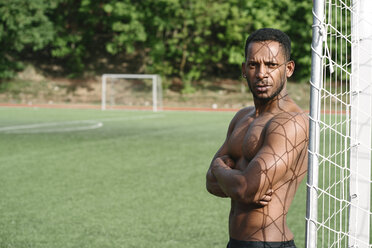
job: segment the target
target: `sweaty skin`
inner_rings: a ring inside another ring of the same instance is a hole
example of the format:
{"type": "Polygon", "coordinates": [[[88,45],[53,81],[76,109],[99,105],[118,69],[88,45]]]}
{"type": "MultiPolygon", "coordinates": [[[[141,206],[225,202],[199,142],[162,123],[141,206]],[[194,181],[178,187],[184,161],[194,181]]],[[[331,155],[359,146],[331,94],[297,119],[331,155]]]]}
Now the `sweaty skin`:
{"type": "Polygon", "coordinates": [[[248,241],[288,241],[294,238],[286,223],[286,216],[297,189],[307,170],[308,120],[307,114],[302,111],[287,94],[286,87],[286,79],[292,75],[294,68],[294,61],[287,61],[278,42],[271,41],[265,42],[255,42],[249,45],[247,60],[243,65],[243,73],[253,94],[255,106],[244,108],[237,113],[230,123],[225,141],[214,157],[207,173],[207,190],[213,195],[231,198],[231,208],[229,218],[229,233],[231,238],[248,241]]]}

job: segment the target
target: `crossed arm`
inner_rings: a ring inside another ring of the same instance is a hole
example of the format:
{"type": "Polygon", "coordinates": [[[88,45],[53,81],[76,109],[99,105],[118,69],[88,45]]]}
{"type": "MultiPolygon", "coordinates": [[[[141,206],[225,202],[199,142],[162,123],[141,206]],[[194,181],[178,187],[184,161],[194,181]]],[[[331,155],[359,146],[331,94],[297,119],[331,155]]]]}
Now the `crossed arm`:
{"type": "Polygon", "coordinates": [[[271,198],[272,190],[276,183],[280,181],[292,167],[300,153],[306,147],[307,135],[306,125],[302,116],[295,116],[286,114],[278,117],[271,120],[265,132],[265,139],[262,146],[254,158],[248,162],[246,169],[242,171],[234,169],[228,157],[226,149],[226,142],[217,153],[213,160],[207,173],[207,188],[210,193],[222,197],[229,197],[237,201],[248,204],[255,203],[263,206],[267,205],[271,198]]]}
{"type": "Polygon", "coordinates": [[[233,167],[234,163],[230,158],[230,160],[220,161],[223,156],[227,156],[228,151],[227,148],[227,144],[226,144],[230,137],[235,127],[236,123],[246,111],[244,110],[240,110],[235,116],[230,123],[227,134],[227,136],[224,143],[221,147],[217,152],[212,160],[211,164],[207,172],[206,179],[206,187],[209,193],[219,197],[229,197],[229,195],[227,195],[225,191],[223,191],[220,185],[212,171],[214,167],[215,162],[219,161],[224,163],[222,164],[230,168],[233,167]]]}
{"type": "Polygon", "coordinates": [[[259,165],[251,166],[252,162],[246,167],[253,167],[253,168],[242,171],[233,168],[234,163],[228,155],[219,156],[218,155],[213,159],[207,174],[207,190],[212,194],[221,197],[229,197],[237,201],[242,202],[247,204],[254,203],[265,207],[271,200],[272,192],[272,187],[267,187],[265,193],[257,195],[257,197],[254,197],[256,192],[265,190],[263,189],[259,190],[258,187],[260,179],[260,172],[259,165]]]}

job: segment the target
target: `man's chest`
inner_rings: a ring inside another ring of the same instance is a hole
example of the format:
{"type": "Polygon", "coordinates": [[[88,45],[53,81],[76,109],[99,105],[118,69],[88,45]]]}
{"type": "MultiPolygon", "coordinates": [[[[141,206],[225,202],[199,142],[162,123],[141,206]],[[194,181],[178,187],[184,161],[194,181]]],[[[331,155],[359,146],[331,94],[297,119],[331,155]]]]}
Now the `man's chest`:
{"type": "Polygon", "coordinates": [[[237,123],[227,142],[228,152],[231,157],[237,162],[243,158],[248,162],[255,156],[262,146],[264,140],[265,132],[265,127],[268,122],[271,118],[269,117],[263,117],[255,118],[249,117],[243,119],[237,123]]]}

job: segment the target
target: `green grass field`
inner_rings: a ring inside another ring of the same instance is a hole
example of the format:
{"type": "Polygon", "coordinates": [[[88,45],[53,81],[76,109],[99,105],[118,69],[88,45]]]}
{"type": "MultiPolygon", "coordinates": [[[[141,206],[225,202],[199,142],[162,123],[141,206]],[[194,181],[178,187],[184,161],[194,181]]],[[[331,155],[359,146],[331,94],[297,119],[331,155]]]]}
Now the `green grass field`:
{"type": "MultiPolygon", "coordinates": [[[[228,124],[234,113],[226,112],[166,112],[78,110],[19,108],[0,108],[0,248],[18,248],[35,247],[39,248],[68,247],[84,248],[123,247],[127,248],[152,247],[156,248],[174,247],[195,248],[225,247],[228,239],[227,225],[229,206],[229,200],[212,196],[205,189],[205,175],[211,159],[224,140],[228,124]]],[[[303,182],[293,203],[288,218],[290,227],[294,233],[297,247],[304,248],[306,190],[303,182]]]]}

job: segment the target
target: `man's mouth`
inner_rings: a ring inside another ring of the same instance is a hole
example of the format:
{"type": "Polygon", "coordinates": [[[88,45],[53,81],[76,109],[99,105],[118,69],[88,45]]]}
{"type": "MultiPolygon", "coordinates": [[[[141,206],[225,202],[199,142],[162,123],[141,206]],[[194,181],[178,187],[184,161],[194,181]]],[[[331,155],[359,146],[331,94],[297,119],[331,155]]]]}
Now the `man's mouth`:
{"type": "Polygon", "coordinates": [[[268,85],[264,84],[266,85],[256,85],[256,90],[259,92],[265,92],[272,86],[268,85]]]}

